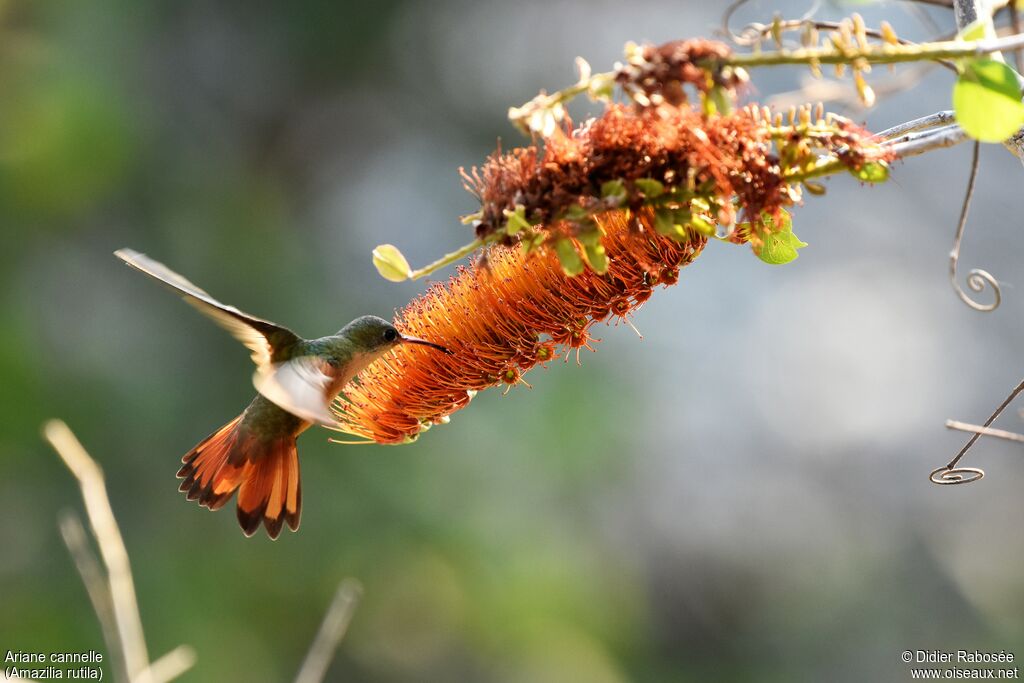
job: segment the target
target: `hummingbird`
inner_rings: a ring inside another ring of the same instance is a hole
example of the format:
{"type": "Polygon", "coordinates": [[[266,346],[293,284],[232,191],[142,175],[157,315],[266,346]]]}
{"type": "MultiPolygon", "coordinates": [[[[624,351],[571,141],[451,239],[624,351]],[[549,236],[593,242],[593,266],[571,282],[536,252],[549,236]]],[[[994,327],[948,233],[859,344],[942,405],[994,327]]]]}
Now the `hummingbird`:
{"type": "Polygon", "coordinates": [[[224,506],[237,491],[237,519],[246,536],[253,536],[262,522],[269,536],[276,540],[285,522],[293,531],[298,529],[301,507],[301,491],[296,438],[314,424],[336,427],[337,423],[328,406],[361,370],[399,344],[419,344],[450,354],[446,347],[400,333],[392,323],[371,314],[354,319],[334,335],[306,340],[286,328],[224,304],[165,265],[131,249],[120,249],[114,254],[126,264],[161,283],[224,328],[249,349],[256,368],[252,381],[258,393],[240,415],[209,435],[183,456],[177,476],[183,480],[179,488],[190,499],[214,511],[224,506]]]}

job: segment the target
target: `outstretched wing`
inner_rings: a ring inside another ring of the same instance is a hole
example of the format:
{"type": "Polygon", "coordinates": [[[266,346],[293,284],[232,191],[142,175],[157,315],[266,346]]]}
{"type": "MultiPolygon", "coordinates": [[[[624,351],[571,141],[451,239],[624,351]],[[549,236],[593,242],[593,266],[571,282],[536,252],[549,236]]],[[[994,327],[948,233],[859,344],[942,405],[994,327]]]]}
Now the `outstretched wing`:
{"type": "Polygon", "coordinates": [[[295,357],[287,361],[259,368],[253,376],[253,383],[259,393],[275,404],[291,413],[309,421],[333,427],[338,423],[329,410],[329,404],[337,393],[334,389],[336,376],[335,369],[317,356],[307,355],[295,357]]]}
{"type": "Polygon", "coordinates": [[[282,359],[282,352],[301,340],[296,334],[286,328],[242,312],[236,308],[219,302],[202,289],[161,263],[131,249],[120,249],[114,254],[129,266],[155,279],[180,295],[185,301],[216,322],[244,344],[251,352],[252,359],[261,372],[268,372],[272,364],[282,359]]]}
{"type": "Polygon", "coordinates": [[[114,254],[130,266],[155,279],[180,295],[188,303],[215,321],[250,349],[252,358],[257,366],[252,383],[262,395],[283,409],[305,420],[335,427],[336,422],[329,410],[329,405],[335,394],[335,373],[333,367],[326,365],[316,355],[293,355],[294,346],[303,340],[286,328],[242,312],[234,307],[223,304],[179,274],[145,255],[130,249],[120,249],[114,254]]]}

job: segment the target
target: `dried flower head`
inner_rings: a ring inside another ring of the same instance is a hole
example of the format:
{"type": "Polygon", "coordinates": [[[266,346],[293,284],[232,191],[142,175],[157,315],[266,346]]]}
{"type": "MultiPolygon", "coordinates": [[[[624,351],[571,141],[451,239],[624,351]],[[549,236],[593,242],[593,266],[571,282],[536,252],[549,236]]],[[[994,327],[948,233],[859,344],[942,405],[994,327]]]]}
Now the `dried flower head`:
{"type": "Polygon", "coordinates": [[[752,105],[726,115],[709,115],[690,106],[663,105],[646,107],[612,105],[600,116],[569,132],[559,130],[544,140],[543,150],[535,144],[491,156],[482,167],[463,174],[466,187],[481,201],[481,210],[474,216],[477,236],[483,240],[498,236],[506,244],[529,240],[554,242],[566,236],[593,234],[592,217],[610,209],[651,207],[659,219],[654,226],[665,234],[685,234],[684,226],[713,235],[715,224],[726,226],[728,233],[738,219],[750,222],[749,237],[755,243],[781,222],[782,209],[801,200],[802,183],[814,177],[822,155],[828,155],[853,173],[888,159],[867,131],[840,117],[807,107],[796,108],[786,117],[752,105]]]}
{"type": "Polygon", "coordinates": [[[724,89],[734,99],[737,90],[748,81],[745,70],[720,64],[732,54],[731,47],[721,42],[699,38],[673,41],[659,45],[627,45],[626,52],[627,64],[617,66],[615,77],[616,83],[635,101],[642,105],[665,103],[679,105],[687,101],[684,85],[692,85],[697,92],[704,94],[717,87],[724,89]]]}

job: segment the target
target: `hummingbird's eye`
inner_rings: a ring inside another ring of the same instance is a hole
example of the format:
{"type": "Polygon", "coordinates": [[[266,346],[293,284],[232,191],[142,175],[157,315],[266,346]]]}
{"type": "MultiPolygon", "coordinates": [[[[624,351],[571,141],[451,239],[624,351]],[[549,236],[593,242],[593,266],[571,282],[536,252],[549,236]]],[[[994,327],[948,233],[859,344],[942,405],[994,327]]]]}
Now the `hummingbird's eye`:
{"type": "Polygon", "coordinates": [[[394,328],[387,328],[384,333],[384,340],[387,342],[393,342],[397,340],[399,335],[398,331],[394,328]]]}

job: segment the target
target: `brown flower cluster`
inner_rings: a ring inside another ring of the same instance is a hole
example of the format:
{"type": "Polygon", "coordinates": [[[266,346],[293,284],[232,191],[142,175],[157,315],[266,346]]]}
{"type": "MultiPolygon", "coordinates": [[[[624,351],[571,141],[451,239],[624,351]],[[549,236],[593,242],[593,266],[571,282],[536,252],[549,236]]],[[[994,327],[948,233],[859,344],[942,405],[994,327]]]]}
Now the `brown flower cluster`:
{"type": "MultiPolygon", "coordinates": [[[[480,199],[481,209],[476,227],[477,237],[486,238],[505,229],[508,212],[522,206],[526,220],[540,229],[557,229],[574,208],[593,215],[614,207],[601,193],[606,182],[622,182],[627,192],[625,207],[637,210],[648,200],[635,181],[653,178],[669,190],[709,195],[718,215],[711,218],[727,226],[740,218],[759,224],[765,214],[777,218],[782,208],[800,201],[800,171],[812,166],[821,154],[835,154],[849,170],[857,170],[867,161],[882,158],[869,132],[844,119],[830,116],[828,121],[810,121],[810,110],[799,110],[788,123],[752,105],[726,115],[707,115],[691,107],[667,105],[647,107],[612,105],[599,117],[572,131],[560,131],[545,140],[543,148],[532,145],[492,155],[481,168],[463,174],[467,188],[480,199]]],[[[513,243],[518,238],[503,236],[504,243],[513,243]]]]}
{"type": "Polygon", "coordinates": [[[347,432],[382,443],[402,443],[469,403],[474,392],[500,384],[516,384],[525,372],[558,356],[561,350],[588,347],[593,323],[625,316],[649,298],[655,285],[671,285],[677,281],[679,268],[693,261],[706,242],[699,234],[686,241],[661,236],[652,229],[652,213],[617,210],[595,217],[608,255],[608,271],[600,275],[590,269],[574,277],[566,276],[553,249],[544,246],[528,255],[518,246],[496,246],[489,249],[486,261],[463,269],[446,283],[436,283],[396,316],[396,326],[404,333],[428,339],[453,351],[449,356],[418,345],[402,345],[370,366],[334,405],[336,415],[347,432]]]}
{"type": "Polygon", "coordinates": [[[615,82],[634,99],[659,104],[663,102],[678,105],[687,101],[684,85],[692,85],[698,92],[705,93],[715,87],[723,88],[732,94],[747,81],[746,73],[741,69],[717,66],[721,61],[727,59],[732,53],[731,47],[721,42],[703,39],[675,40],[661,45],[646,45],[636,48],[628,63],[617,69],[615,82]]]}

